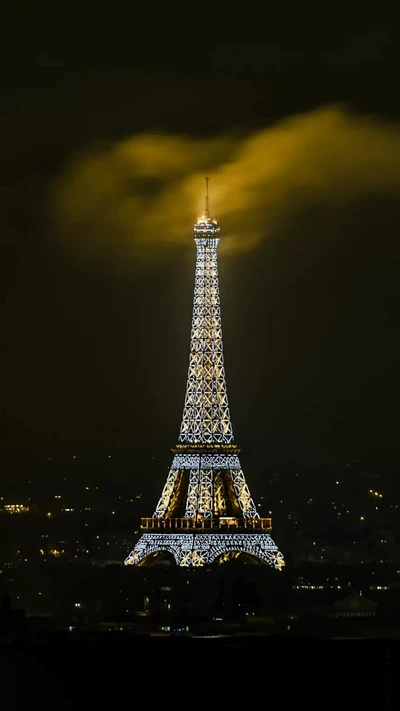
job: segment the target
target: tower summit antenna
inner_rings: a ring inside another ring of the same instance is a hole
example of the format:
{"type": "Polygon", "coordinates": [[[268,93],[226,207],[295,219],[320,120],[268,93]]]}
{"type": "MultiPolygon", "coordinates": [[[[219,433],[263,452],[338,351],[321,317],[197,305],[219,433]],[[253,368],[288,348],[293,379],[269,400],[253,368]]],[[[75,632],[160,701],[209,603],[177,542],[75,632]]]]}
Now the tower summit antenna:
{"type": "Polygon", "coordinates": [[[206,188],[205,207],[205,216],[209,218],[210,217],[209,212],[209,204],[208,187],[209,177],[207,177],[205,178],[206,184],[206,188]]]}

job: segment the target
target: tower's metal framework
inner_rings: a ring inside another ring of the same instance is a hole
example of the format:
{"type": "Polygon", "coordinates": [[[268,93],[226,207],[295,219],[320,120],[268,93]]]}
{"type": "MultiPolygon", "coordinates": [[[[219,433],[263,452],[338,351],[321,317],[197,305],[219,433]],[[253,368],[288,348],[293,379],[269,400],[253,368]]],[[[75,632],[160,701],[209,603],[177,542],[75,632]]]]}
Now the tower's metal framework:
{"type": "Polygon", "coordinates": [[[209,216],[207,177],[206,203],[204,213],[194,226],[194,237],[197,249],[188,377],[181,428],[170,471],[152,518],[142,519],[142,536],[124,564],[145,564],[166,553],[172,554],[177,564],[183,566],[198,566],[224,560],[238,553],[244,553],[261,562],[267,563],[278,569],[284,566],[283,557],[268,532],[271,528],[271,519],[260,518],[241,469],[238,448],[235,444],[228,403],[223,354],[217,251],[220,235],[219,224],[209,216]]]}

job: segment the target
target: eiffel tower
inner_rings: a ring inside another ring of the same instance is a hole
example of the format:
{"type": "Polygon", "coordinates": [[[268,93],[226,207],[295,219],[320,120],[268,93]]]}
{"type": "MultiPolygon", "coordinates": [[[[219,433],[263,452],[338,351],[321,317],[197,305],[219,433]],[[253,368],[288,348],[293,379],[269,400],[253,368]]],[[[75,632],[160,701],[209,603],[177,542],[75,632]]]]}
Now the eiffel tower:
{"type": "Polygon", "coordinates": [[[270,535],[271,518],[260,518],[246,482],[239,460],[239,449],[235,443],[229,410],[224,366],[219,289],[217,249],[220,238],[220,228],[216,220],[210,218],[208,199],[208,178],[206,178],[206,197],[204,213],[194,225],[194,238],[197,250],[188,376],[183,414],[178,443],[172,451],[174,455],[168,476],[153,516],[141,520],[142,535],[125,561],[125,565],[149,565],[170,554],[178,566],[202,566],[227,560],[242,554],[256,562],[268,564],[279,570],[284,566],[284,559],[270,535]]]}

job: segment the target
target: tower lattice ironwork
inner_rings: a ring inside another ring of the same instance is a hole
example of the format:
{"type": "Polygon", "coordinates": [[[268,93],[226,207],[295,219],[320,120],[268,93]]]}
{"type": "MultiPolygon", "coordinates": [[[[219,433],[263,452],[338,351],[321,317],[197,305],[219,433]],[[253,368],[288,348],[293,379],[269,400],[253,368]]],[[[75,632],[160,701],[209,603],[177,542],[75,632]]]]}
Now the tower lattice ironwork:
{"type": "Polygon", "coordinates": [[[147,564],[168,553],[172,554],[177,564],[183,566],[198,566],[224,560],[242,553],[280,569],[284,566],[283,557],[270,535],[271,519],[260,518],[246,482],[239,459],[239,448],[235,445],[229,409],[224,365],[219,287],[217,249],[220,238],[220,229],[216,220],[210,218],[208,202],[208,177],[205,210],[194,226],[194,235],[197,251],[188,376],[183,414],[178,443],[173,450],[174,456],[168,476],[153,516],[141,520],[142,535],[124,563],[136,565],[147,564]]]}

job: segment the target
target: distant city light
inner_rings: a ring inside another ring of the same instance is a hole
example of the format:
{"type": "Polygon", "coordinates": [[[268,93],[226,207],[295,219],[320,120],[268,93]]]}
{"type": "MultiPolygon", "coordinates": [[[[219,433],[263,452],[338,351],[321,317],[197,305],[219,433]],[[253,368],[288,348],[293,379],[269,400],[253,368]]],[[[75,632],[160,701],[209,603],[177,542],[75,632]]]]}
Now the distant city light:
{"type": "Polygon", "coordinates": [[[21,504],[6,504],[4,507],[4,511],[7,513],[12,514],[16,514],[25,513],[29,512],[29,507],[26,506],[21,504]]]}

